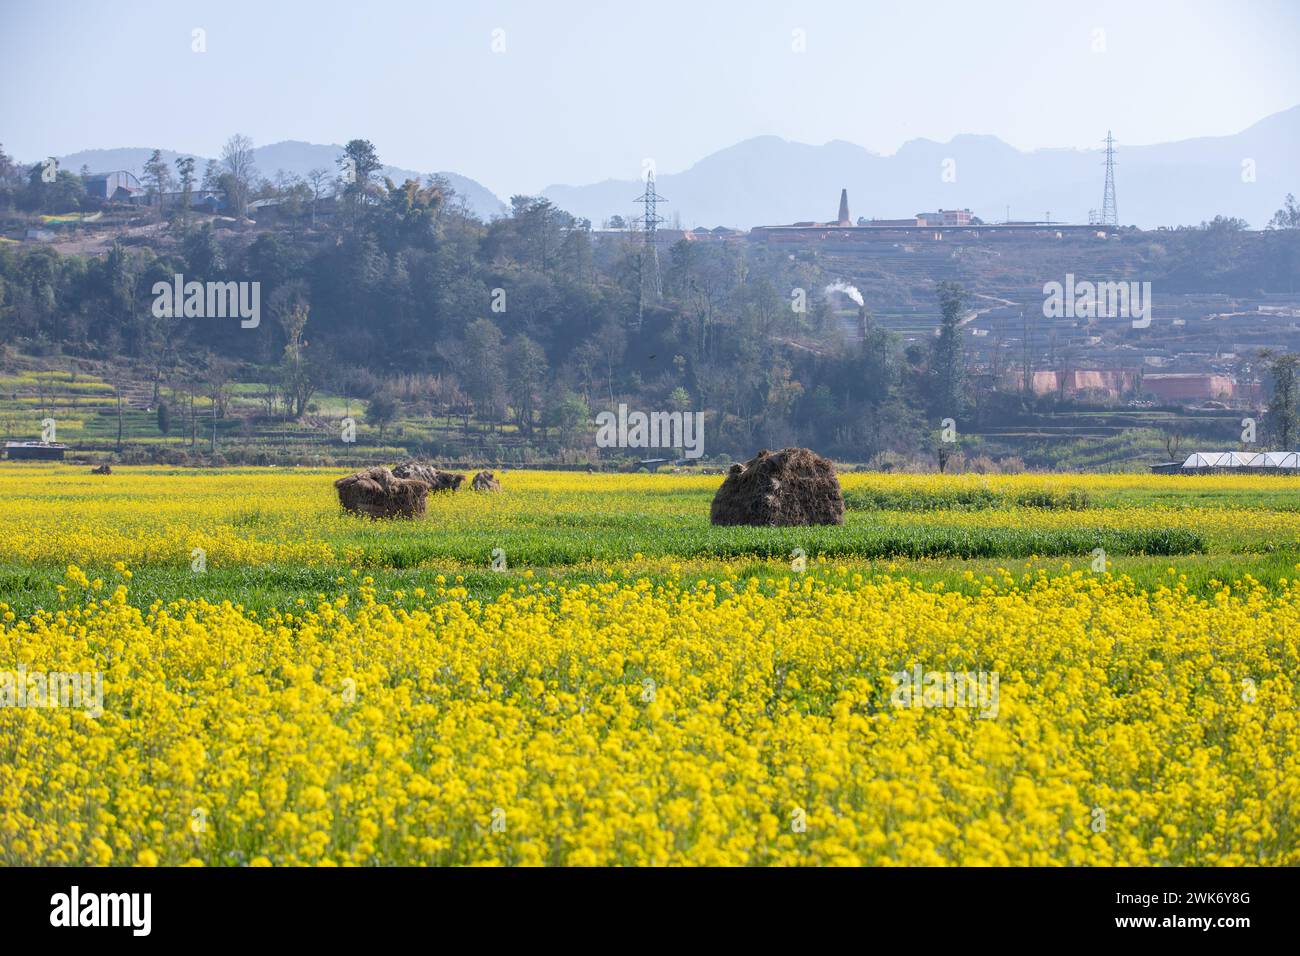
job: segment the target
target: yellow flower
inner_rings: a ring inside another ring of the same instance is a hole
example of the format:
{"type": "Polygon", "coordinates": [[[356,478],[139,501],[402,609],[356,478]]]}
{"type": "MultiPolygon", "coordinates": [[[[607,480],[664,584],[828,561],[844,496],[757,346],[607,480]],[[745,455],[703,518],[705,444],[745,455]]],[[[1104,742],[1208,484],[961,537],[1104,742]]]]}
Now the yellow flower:
{"type": "MultiPolygon", "coordinates": [[[[72,471],[50,472],[72,486],[57,509],[37,507],[23,471],[0,473],[0,562],[23,566],[40,584],[0,604],[0,668],[102,677],[102,710],[0,707],[0,865],[253,865],[1300,865],[1294,824],[1300,753],[1300,589],[1292,574],[1269,585],[1248,576],[1198,587],[1191,560],[1116,554],[1107,574],[1091,572],[1088,555],[873,561],[834,547],[868,521],[897,532],[1074,534],[1176,528],[1235,545],[1300,539],[1300,515],[1284,507],[1203,504],[1242,491],[1242,478],[1161,481],[1159,491],[1197,496],[1192,503],[1076,508],[1072,495],[1150,494],[1150,477],[844,475],[844,489],[879,506],[850,512],[842,529],[767,529],[807,548],[807,570],[791,571],[782,539],[773,559],[701,555],[699,541],[737,543],[705,525],[714,476],[518,474],[500,496],[437,496],[435,523],[361,523],[339,513],[323,473],[167,473],[126,468],[111,499],[72,471]],[[238,568],[273,585],[230,594],[218,575],[189,576],[193,548],[214,568],[238,568]],[[673,531],[601,538],[582,519],[621,515],[673,531]],[[490,576],[483,542],[498,536],[520,578],[490,576]],[[577,564],[545,566],[526,557],[538,540],[558,553],[577,564]],[[129,589],[128,565],[149,570],[150,596],[129,589]],[[534,523],[557,516],[583,534],[570,538],[534,523]],[[397,553],[428,555],[411,568],[384,564],[397,553]],[[169,594],[153,582],[178,573],[186,584],[169,594]],[[297,593],[276,590],[306,567],[297,593]]],[[[1249,495],[1288,494],[1289,485],[1260,479],[1249,495]]]]}

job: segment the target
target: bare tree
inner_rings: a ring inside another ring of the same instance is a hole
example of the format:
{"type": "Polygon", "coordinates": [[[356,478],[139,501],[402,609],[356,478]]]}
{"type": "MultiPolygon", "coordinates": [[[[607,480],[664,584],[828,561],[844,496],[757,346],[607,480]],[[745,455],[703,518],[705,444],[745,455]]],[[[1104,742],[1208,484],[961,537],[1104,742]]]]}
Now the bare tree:
{"type": "Polygon", "coordinates": [[[225,417],[230,394],[229,387],[233,371],[231,363],[215,355],[209,355],[206,364],[205,387],[211,403],[212,419],[212,429],[211,450],[214,456],[217,451],[217,419],[225,417]]]}
{"type": "Polygon", "coordinates": [[[319,201],[325,194],[326,185],[333,182],[333,175],[325,168],[313,168],[307,173],[306,180],[310,187],[312,195],[311,220],[311,227],[315,229],[317,208],[319,201]]]}
{"type": "Polygon", "coordinates": [[[310,312],[306,283],[298,280],[278,288],[271,298],[271,308],[280,325],[286,340],[281,368],[281,384],[287,408],[294,419],[300,419],[305,413],[308,405],[318,386],[317,372],[303,356],[304,343],[302,337],[310,312]]]}
{"type": "Polygon", "coordinates": [[[117,430],[116,451],[119,456],[122,454],[123,446],[123,431],[124,427],[123,410],[124,397],[123,394],[123,385],[119,383],[115,386],[116,396],[117,420],[117,430]]]}
{"type": "Polygon", "coordinates": [[[1183,436],[1181,430],[1175,427],[1169,427],[1164,430],[1164,441],[1168,458],[1166,459],[1170,461],[1176,460],[1183,440],[1183,436]]]}
{"type": "Polygon", "coordinates": [[[228,178],[230,202],[238,217],[243,217],[246,213],[248,201],[257,172],[254,160],[254,147],[251,139],[241,134],[235,134],[228,139],[222,150],[221,157],[221,167],[228,178]]]}

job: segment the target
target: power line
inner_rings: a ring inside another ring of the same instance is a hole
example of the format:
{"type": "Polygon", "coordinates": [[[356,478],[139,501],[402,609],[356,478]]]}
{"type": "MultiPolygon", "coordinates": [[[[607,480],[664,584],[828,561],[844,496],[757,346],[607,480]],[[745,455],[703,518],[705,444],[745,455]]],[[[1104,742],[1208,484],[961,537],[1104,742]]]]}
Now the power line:
{"type": "Polygon", "coordinates": [[[639,329],[643,314],[647,285],[653,299],[658,300],[662,295],[662,286],[657,251],[657,227],[665,221],[657,212],[657,204],[669,202],[656,192],[653,170],[647,170],[645,191],[633,201],[643,206],[643,214],[633,221],[641,226],[643,233],[643,248],[638,256],[639,283],[637,325],[639,329]]]}
{"type": "Polygon", "coordinates": [[[1100,218],[1100,225],[1118,228],[1118,220],[1116,203],[1114,169],[1115,163],[1114,155],[1115,153],[1113,136],[1109,130],[1106,140],[1104,196],[1100,218]]]}

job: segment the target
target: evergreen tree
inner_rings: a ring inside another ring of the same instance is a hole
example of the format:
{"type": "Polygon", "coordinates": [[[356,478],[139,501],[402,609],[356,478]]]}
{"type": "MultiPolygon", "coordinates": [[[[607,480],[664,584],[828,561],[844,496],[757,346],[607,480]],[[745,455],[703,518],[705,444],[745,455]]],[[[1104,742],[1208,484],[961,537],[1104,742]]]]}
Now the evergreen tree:
{"type": "Polygon", "coordinates": [[[934,386],[932,411],[944,417],[959,418],[965,404],[964,391],[964,358],[959,325],[967,293],[960,285],[949,282],[941,282],[937,290],[941,313],[939,334],[932,348],[931,370],[934,386]]]}

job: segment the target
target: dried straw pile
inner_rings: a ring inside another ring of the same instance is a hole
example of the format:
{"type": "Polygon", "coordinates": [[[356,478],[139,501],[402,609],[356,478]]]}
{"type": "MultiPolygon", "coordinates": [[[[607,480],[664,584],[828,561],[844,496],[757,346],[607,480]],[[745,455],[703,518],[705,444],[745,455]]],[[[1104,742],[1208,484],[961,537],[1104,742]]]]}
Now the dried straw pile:
{"type": "Polygon", "coordinates": [[[843,523],[844,503],[840,486],[832,462],[805,448],[787,448],[777,452],[762,450],[746,464],[733,464],[711,503],[711,522],[716,525],[797,526],[843,523]]]}
{"type": "Polygon", "coordinates": [[[481,471],[476,474],[472,480],[472,489],[477,492],[493,492],[500,491],[501,487],[500,483],[494,476],[493,472],[481,471]]]}
{"type": "Polygon", "coordinates": [[[414,459],[410,459],[394,467],[393,473],[397,478],[412,479],[424,482],[431,491],[455,491],[465,479],[465,475],[441,471],[430,464],[414,459]]]}
{"type": "Polygon", "coordinates": [[[424,481],[398,477],[386,467],[374,467],[337,480],[335,484],[341,504],[346,510],[374,518],[416,517],[425,514],[429,486],[424,481]]]}

